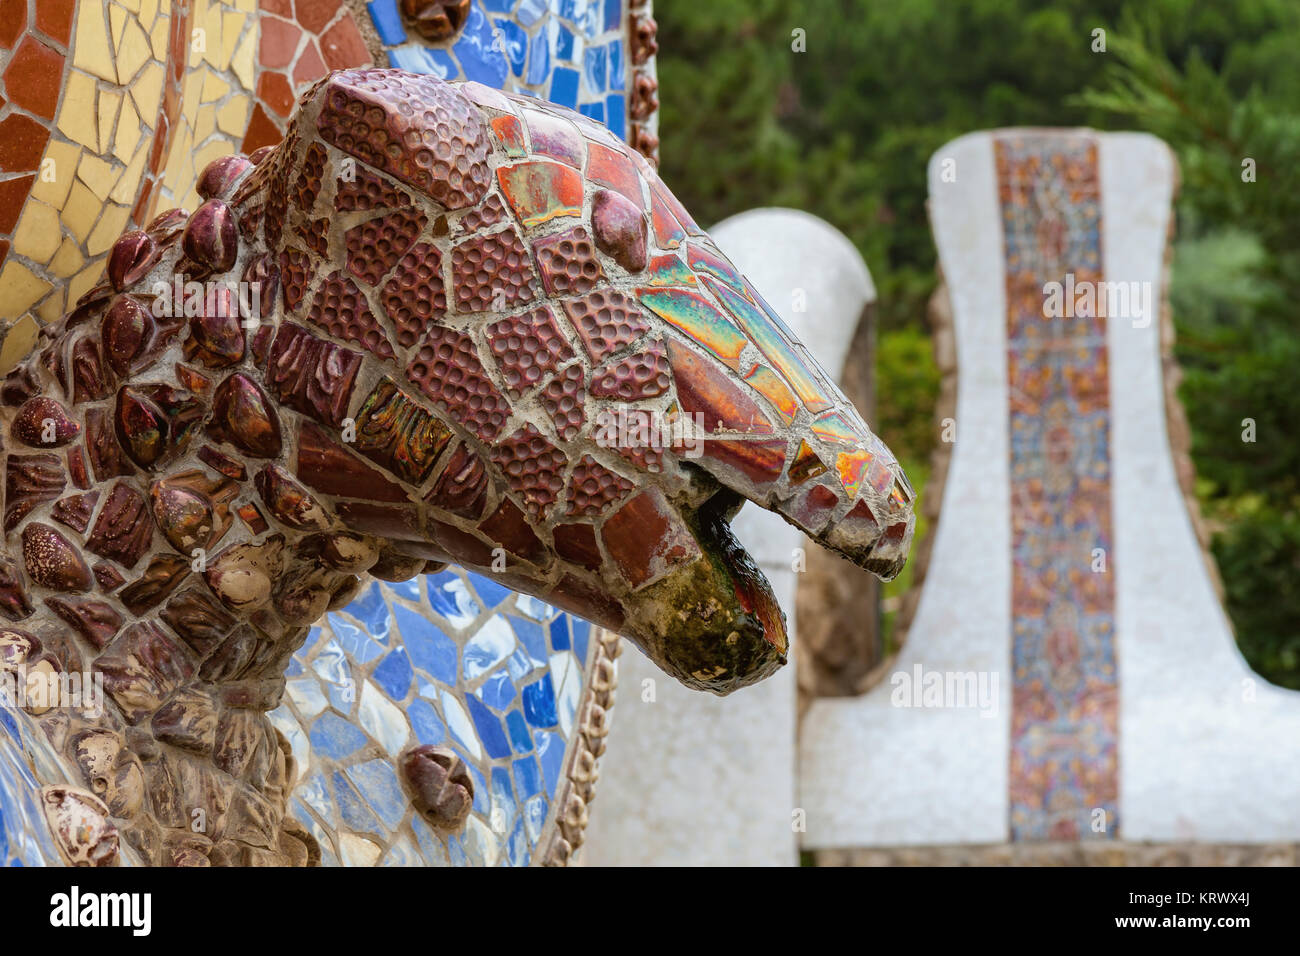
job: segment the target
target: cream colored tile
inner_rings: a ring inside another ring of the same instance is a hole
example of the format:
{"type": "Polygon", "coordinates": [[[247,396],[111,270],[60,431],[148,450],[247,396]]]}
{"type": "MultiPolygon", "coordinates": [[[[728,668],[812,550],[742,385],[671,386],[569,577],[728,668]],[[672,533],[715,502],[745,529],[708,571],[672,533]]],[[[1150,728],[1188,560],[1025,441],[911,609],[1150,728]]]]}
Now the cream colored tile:
{"type": "Polygon", "coordinates": [[[102,215],[87,241],[86,248],[89,255],[96,256],[108,251],[125,230],[128,224],[131,210],[129,206],[118,206],[110,204],[105,207],[102,215]]]}
{"type": "Polygon", "coordinates": [[[183,191],[187,177],[193,175],[191,157],[193,145],[192,130],[182,124],[173,140],[164,173],[163,180],[174,197],[183,191]],[[186,169],[187,162],[190,167],[187,174],[186,169]]]}
{"type": "Polygon", "coordinates": [[[207,103],[222,99],[230,90],[230,85],[215,71],[207,70],[204,80],[202,96],[202,102],[207,103]]]}
{"type": "Polygon", "coordinates": [[[151,29],[154,19],[158,12],[159,6],[158,0],[143,0],[140,6],[139,19],[143,27],[147,30],[151,29]]]}
{"type": "Polygon", "coordinates": [[[73,183],[62,213],[63,222],[80,243],[84,243],[99,216],[102,203],[79,178],[73,183]]]}
{"type": "Polygon", "coordinates": [[[137,113],[151,124],[155,121],[160,106],[163,86],[164,68],[158,61],[151,61],[143,67],[130,89],[137,113]]]}
{"type": "Polygon", "coordinates": [[[110,147],[114,126],[123,96],[120,91],[100,88],[97,109],[98,149],[99,153],[107,153],[110,147]]]}
{"type": "Polygon", "coordinates": [[[13,235],[13,250],[39,264],[48,263],[58,250],[62,238],[58,212],[54,207],[38,201],[30,201],[26,203],[13,235]]]}
{"type": "Polygon", "coordinates": [[[33,309],[41,324],[47,325],[57,321],[62,318],[65,312],[63,294],[57,287],[33,309]]]}
{"type": "Polygon", "coordinates": [[[106,199],[119,178],[120,170],[114,168],[113,164],[93,154],[84,153],[78,167],[78,176],[101,201],[106,199]]]}
{"type": "Polygon", "coordinates": [[[252,97],[237,95],[230,98],[228,102],[217,110],[217,125],[220,130],[233,138],[236,143],[241,142],[251,116],[252,97]]]}
{"type": "Polygon", "coordinates": [[[116,2],[121,4],[121,5],[135,14],[139,14],[141,11],[141,0],[116,0],[116,2]]]}
{"type": "Polygon", "coordinates": [[[165,62],[167,57],[170,26],[170,18],[160,17],[151,28],[150,35],[150,40],[153,58],[161,62],[165,62]]]}
{"type": "Polygon", "coordinates": [[[221,56],[223,47],[222,36],[223,22],[222,11],[219,5],[213,3],[208,8],[205,15],[201,20],[196,14],[194,22],[202,22],[207,32],[205,57],[210,65],[218,69],[222,69],[221,56]]]}
{"type": "MultiPolygon", "coordinates": [[[[194,143],[203,145],[215,131],[216,124],[215,108],[210,105],[205,105],[200,108],[196,122],[194,133],[194,143]]],[[[196,160],[196,168],[203,168],[196,160]]]]}
{"type": "Polygon", "coordinates": [[[128,85],[151,56],[150,40],[136,20],[133,18],[128,20],[122,40],[118,48],[117,65],[118,82],[124,86],[128,85]]]}
{"type": "Polygon", "coordinates": [[[45,294],[51,288],[51,284],[32,273],[27,267],[14,258],[9,258],[0,272],[0,318],[11,320],[18,318],[45,294]]]}
{"type": "Polygon", "coordinates": [[[102,261],[95,261],[70,280],[68,284],[68,301],[75,302],[98,283],[103,275],[104,267],[102,261]]]}
{"type": "Polygon", "coordinates": [[[128,163],[142,137],[141,123],[140,118],[130,100],[126,99],[123,103],[117,127],[117,133],[113,147],[114,154],[118,160],[124,163],[128,163]]]}
{"type": "Polygon", "coordinates": [[[67,137],[77,143],[97,148],[97,127],[95,112],[97,95],[95,79],[87,74],[73,70],[68,73],[61,106],[56,123],[58,129],[67,137]]]}
{"type": "Polygon", "coordinates": [[[73,275],[83,266],[85,259],[81,252],[78,244],[69,237],[64,237],[57,252],[49,264],[49,270],[56,276],[60,278],[67,278],[73,275]]]}
{"type": "Polygon", "coordinates": [[[231,68],[242,87],[249,92],[253,92],[255,71],[257,30],[250,30],[243,37],[231,60],[231,68]]]}
{"type": "Polygon", "coordinates": [[[240,10],[251,13],[256,11],[256,0],[235,0],[235,6],[240,10]]]}
{"type": "Polygon", "coordinates": [[[32,187],[31,196],[49,204],[57,209],[62,209],[76,175],[76,171],[81,148],[74,144],[51,140],[48,144],[43,158],[41,171],[32,187]]]}
{"type": "Polygon", "coordinates": [[[19,362],[30,354],[35,345],[39,327],[35,319],[30,316],[22,316],[4,334],[3,343],[0,347],[0,375],[7,375],[19,362]]]}
{"type": "Polygon", "coordinates": [[[115,4],[107,8],[110,32],[113,48],[117,49],[120,43],[124,27],[128,17],[127,11],[119,5],[115,4]]]}
{"type": "Polygon", "coordinates": [[[73,65],[110,82],[117,82],[118,76],[114,63],[113,50],[106,27],[103,6],[98,3],[79,3],[78,7],[73,60],[73,65]]]}
{"type": "Polygon", "coordinates": [[[228,68],[244,27],[246,18],[243,13],[235,12],[226,12],[223,16],[221,60],[220,68],[224,70],[228,68]]]}
{"type": "Polygon", "coordinates": [[[111,201],[128,205],[132,204],[137,194],[148,156],[150,144],[147,140],[138,146],[134,158],[132,158],[109,196],[111,201]]]}
{"type": "Polygon", "coordinates": [[[182,97],[182,111],[186,120],[192,127],[195,123],[200,102],[200,97],[202,86],[207,68],[196,68],[190,70],[183,80],[182,97]]]}

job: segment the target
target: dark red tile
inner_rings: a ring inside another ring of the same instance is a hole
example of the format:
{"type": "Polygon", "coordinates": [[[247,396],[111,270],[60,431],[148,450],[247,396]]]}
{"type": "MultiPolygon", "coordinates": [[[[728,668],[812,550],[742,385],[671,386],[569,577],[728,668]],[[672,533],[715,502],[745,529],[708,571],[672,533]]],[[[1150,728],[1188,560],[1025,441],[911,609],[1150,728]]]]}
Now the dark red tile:
{"type": "Polygon", "coordinates": [[[635,497],[612,515],[605,523],[601,533],[605,548],[624,579],[635,588],[639,588],[665,576],[682,563],[695,560],[701,552],[695,539],[675,515],[660,491],[652,488],[635,497]]]}
{"type": "Polygon", "coordinates": [[[337,443],[322,429],[308,422],[303,422],[300,434],[297,462],[297,477],[312,488],[330,495],[368,499],[374,501],[403,502],[407,500],[405,492],[400,487],[337,443]]]}
{"type": "Polygon", "coordinates": [[[668,342],[668,351],[682,411],[688,415],[699,416],[699,423],[705,432],[730,431],[752,434],[772,434],[773,427],[756,403],[727,375],[722,366],[699,355],[692,349],[670,338],[668,342]]]}
{"type": "MultiPolygon", "coordinates": [[[[22,35],[26,24],[27,0],[0,0],[0,45],[7,49],[12,49],[22,35]]],[[[73,0],[64,0],[70,4],[73,0]]]]}
{"type": "Polygon", "coordinates": [[[299,24],[310,33],[317,34],[333,19],[341,4],[342,0],[296,0],[296,13],[299,24]]]}
{"type": "Polygon", "coordinates": [[[0,123],[0,172],[34,172],[38,167],[49,137],[49,130],[31,118],[20,114],[12,114],[0,123]]]}
{"type": "Polygon", "coordinates": [[[76,0],[41,0],[36,5],[36,26],[46,35],[65,45],[69,43],[76,0]]]}
{"type": "Polygon", "coordinates": [[[295,102],[294,96],[287,77],[281,73],[267,71],[262,73],[258,81],[257,94],[260,100],[281,116],[287,117],[291,112],[295,102]]]}
{"type": "Polygon", "coordinates": [[[246,134],[241,147],[241,151],[247,154],[259,148],[278,144],[283,137],[281,131],[272,120],[260,102],[255,104],[246,134]]]}
{"type": "Polygon", "coordinates": [[[35,179],[35,174],[0,182],[0,233],[12,233],[35,179]]]}

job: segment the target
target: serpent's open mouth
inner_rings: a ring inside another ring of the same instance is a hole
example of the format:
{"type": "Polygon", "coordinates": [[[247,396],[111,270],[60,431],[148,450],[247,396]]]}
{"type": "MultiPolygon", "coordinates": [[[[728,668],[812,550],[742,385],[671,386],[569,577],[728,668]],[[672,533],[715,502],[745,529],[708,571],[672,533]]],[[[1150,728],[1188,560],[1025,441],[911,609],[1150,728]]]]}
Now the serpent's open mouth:
{"type": "Polygon", "coordinates": [[[753,617],[761,629],[761,637],[783,657],[788,651],[788,639],[784,614],[770,584],[754,560],[734,535],[730,523],[747,499],[730,489],[722,488],[697,513],[701,543],[712,556],[721,561],[731,579],[736,598],[745,613],[753,617]]]}

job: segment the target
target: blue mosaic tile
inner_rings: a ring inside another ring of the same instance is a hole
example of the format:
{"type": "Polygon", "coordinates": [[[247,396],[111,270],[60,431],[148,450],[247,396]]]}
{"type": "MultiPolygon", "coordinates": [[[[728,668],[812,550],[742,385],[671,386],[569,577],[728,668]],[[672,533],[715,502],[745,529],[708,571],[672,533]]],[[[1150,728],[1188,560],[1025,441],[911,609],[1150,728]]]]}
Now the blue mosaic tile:
{"type": "Polygon", "coordinates": [[[433,678],[447,684],[456,684],[459,650],[455,642],[440,630],[437,626],[401,605],[395,605],[394,614],[411,661],[415,666],[433,678]]]}
{"type": "Polygon", "coordinates": [[[533,746],[532,736],[521,710],[515,709],[510,712],[506,718],[507,731],[513,748],[516,753],[525,754],[532,750],[533,746]]]}
{"type": "Polygon", "coordinates": [[[405,700],[414,676],[411,663],[404,649],[398,649],[389,654],[372,673],[373,678],[390,698],[396,701],[405,700]]]}
{"type": "Polygon", "coordinates": [[[583,60],[583,79],[585,83],[587,93],[597,96],[603,95],[607,88],[607,49],[602,46],[591,46],[586,49],[583,60]]]}
{"type": "Polygon", "coordinates": [[[352,783],[339,769],[331,775],[335,798],[344,824],[356,831],[377,833],[385,829],[376,814],[366,803],[352,783]]]}
{"type": "MultiPolygon", "coordinates": [[[[545,82],[550,72],[550,65],[554,36],[554,31],[544,28],[533,36],[529,44],[528,65],[526,80],[529,84],[539,85],[545,82]]],[[[555,25],[551,23],[547,27],[555,25]]]]}
{"type": "Polygon", "coordinates": [[[513,6],[516,0],[479,0],[488,11],[499,13],[508,13],[513,6]]]}
{"type": "Polygon", "coordinates": [[[371,0],[367,4],[367,8],[382,42],[389,46],[405,43],[407,38],[397,6],[397,0],[371,0]]]}
{"type": "Polygon", "coordinates": [[[359,750],[367,744],[368,739],[362,731],[350,722],[331,711],[327,711],[311,725],[310,738],[313,748],[325,757],[336,760],[342,759],[359,750]]]}
{"type": "Polygon", "coordinates": [[[563,25],[558,25],[554,50],[555,58],[562,62],[576,62],[575,56],[579,53],[577,38],[573,32],[563,25]]]}
{"type": "Polygon", "coordinates": [[[405,814],[408,803],[391,761],[376,759],[348,768],[347,773],[368,804],[379,816],[390,830],[395,829],[405,814]]]}
{"type": "Polygon", "coordinates": [[[527,866],[529,861],[529,848],[524,835],[524,824],[522,819],[516,823],[507,845],[507,854],[511,865],[516,867],[527,866]]]}
{"type": "Polygon", "coordinates": [[[567,616],[561,615],[552,621],[549,628],[551,646],[552,650],[568,650],[570,646],[569,620],[567,616]]]}
{"type": "Polygon", "coordinates": [[[573,647],[579,661],[585,664],[588,659],[588,644],[591,627],[591,623],[576,617],[571,619],[571,624],[574,642],[573,647]]]}
{"type": "Polygon", "coordinates": [[[466,699],[466,704],[483,747],[491,758],[497,759],[510,756],[510,746],[500,722],[476,697],[471,696],[466,699]]]}
{"type": "Polygon", "coordinates": [[[516,689],[507,671],[499,671],[490,675],[476,693],[488,707],[499,712],[507,710],[516,697],[516,689]]]}
{"type": "Polygon", "coordinates": [[[540,19],[547,11],[547,0],[521,0],[515,14],[521,24],[526,27],[530,27],[540,19]]]}
{"type": "Polygon", "coordinates": [[[472,763],[467,763],[467,767],[474,782],[473,808],[475,812],[485,817],[490,814],[490,802],[488,795],[487,779],[478,767],[472,763]]]}
{"type": "Polygon", "coordinates": [[[508,71],[508,61],[496,42],[490,21],[478,6],[473,6],[460,36],[452,48],[464,71],[466,78],[496,88],[504,87],[508,71]]]}
{"type": "Polygon", "coordinates": [[[384,647],[355,625],[338,613],[330,613],[327,617],[339,645],[351,659],[361,664],[367,664],[384,654],[384,647]]]}
{"type": "Polygon", "coordinates": [[[379,584],[376,582],[346,608],[346,613],[356,619],[366,627],[371,637],[383,644],[387,644],[391,618],[386,604],[380,591],[379,584]]]}
{"type": "Polygon", "coordinates": [[[552,727],[558,723],[556,698],[550,674],[545,674],[541,679],[525,687],[522,692],[524,714],[529,724],[535,727],[552,727]]]}
{"type": "Polygon", "coordinates": [[[604,124],[604,105],[601,101],[594,103],[583,103],[578,105],[578,111],[584,115],[588,116],[600,123],[604,124]]]}
{"type": "Polygon", "coordinates": [[[565,746],[564,740],[557,734],[547,731],[537,731],[534,735],[538,754],[543,770],[547,794],[553,797],[557,793],[563,765],[565,746]]]}
{"type": "Polygon", "coordinates": [[[620,138],[626,140],[626,103],[625,96],[621,94],[610,94],[606,99],[606,113],[607,117],[606,124],[612,133],[620,138]]]}
{"type": "Polygon", "coordinates": [[[534,663],[538,666],[545,666],[549,658],[548,650],[544,629],[534,621],[512,616],[510,622],[516,636],[534,663]]]}
{"type": "Polygon", "coordinates": [[[462,663],[465,680],[472,681],[491,670],[508,658],[516,647],[514,634],[504,617],[498,615],[489,619],[465,645],[462,658],[462,663]]]}
{"type": "Polygon", "coordinates": [[[553,72],[550,91],[550,98],[552,102],[572,109],[576,108],[578,97],[579,75],[576,70],[565,68],[558,68],[553,72]]]}
{"type": "Polygon", "coordinates": [[[467,574],[470,583],[481,602],[489,609],[493,608],[515,593],[488,576],[475,574],[467,574]]]}
{"type": "Polygon", "coordinates": [[[434,610],[443,616],[454,627],[468,627],[482,611],[482,607],[471,593],[463,580],[451,571],[445,571],[427,577],[427,586],[430,602],[434,610]]]}
{"type": "Polygon", "coordinates": [[[494,812],[499,811],[498,819],[493,820],[493,829],[502,830],[507,830],[515,820],[517,809],[513,788],[509,771],[503,767],[494,767],[492,771],[491,784],[494,812]]]}
{"type": "Polygon", "coordinates": [[[615,90],[624,90],[626,86],[626,78],[623,57],[623,43],[620,39],[607,45],[608,55],[608,68],[609,88],[615,90]]]}
{"type": "Polygon", "coordinates": [[[529,38],[522,28],[512,20],[497,20],[496,25],[499,44],[503,49],[514,75],[518,77],[523,75],[529,44],[529,38]]]}
{"type": "Polygon", "coordinates": [[[521,682],[539,666],[521,646],[512,654],[507,663],[510,675],[514,681],[521,682]]]}
{"type": "Polygon", "coordinates": [[[409,707],[407,711],[414,731],[419,742],[424,745],[437,745],[447,738],[446,728],[430,704],[425,701],[416,699],[409,707]]]}
{"type": "Polygon", "coordinates": [[[524,759],[518,759],[514,761],[512,767],[517,790],[521,796],[526,798],[540,793],[542,786],[542,777],[539,765],[535,757],[530,756],[524,759]]]}
{"type": "Polygon", "coordinates": [[[605,8],[605,15],[604,26],[606,31],[612,31],[621,29],[622,23],[622,13],[623,7],[622,0],[604,0],[605,8]]]}
{"type": "Polygon", "coordinates": [[[548,802],[544,796],[539,795],[529,798],[525,803],[522,817],[531,843],[535,846],[541,835],[548,810],[548,802]]]}

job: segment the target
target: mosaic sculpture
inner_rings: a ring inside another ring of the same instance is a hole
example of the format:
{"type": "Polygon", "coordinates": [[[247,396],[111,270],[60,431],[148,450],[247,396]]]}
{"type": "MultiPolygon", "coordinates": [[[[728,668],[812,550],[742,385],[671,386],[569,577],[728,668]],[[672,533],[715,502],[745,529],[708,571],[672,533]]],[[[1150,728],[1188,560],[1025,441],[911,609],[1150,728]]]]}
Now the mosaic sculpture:
{"type": "MultiPolygon", "coordinates": [[[[16,319],[0,348],[0,374],[33,348],[37,324],[53,320],[103,277],[104,260],[119,230],[148,223],[159,209],[198,206],[197,176],[213,158],[280,142],[295,100],[330,69],[383,63],[448,79],[464,77],[560,103],[606,126],[654,160],[656,137],[655,27],[648,0],[470,0],[460,29],[433,41],[421,31],[421,13],[439,2],[399,8],[396,0],[115,0],[20,0],[4,3],[0,43],[0,126],[7,134],[0,173],[0,327],[16,319]]],[[[291,745],[298,777],[289,810],[318,840],[324,865],[564,863],[580,843],[612,706],[617,636],[458,567],[416,581],[371,583],[349,604],[322,619],[289,663],[286,698],[268,717],[291,745]],[[475,785],[471,811],[461,830],[433,830],[409,813],[392,769],[404,746],[447,746],[461,759],[475,785]]],[[[0,708],[0,860],[35,865],[60,859],[48,840],[36,788],[77,776],[52,750],[39,726],[56,718],[0,708]]]]}
{"type": "MultiPolygon", "coordinates": [[[[454,561],[630,637],[663,668],[687,684],[723,694],[769,674],[785,660],[784,621],[766,582],[725,527],[745,498],[774,509],[820,542],[884,577],[898,573],[910,542],[912,493],[895,461],[745,279],[716,250],[640,155],[583,115],[469,84],[382,70],[333,73],[306,97],[282,146],[213,162],[200,177],[198,210],[168,213],[114,243],[105,282],[87,293],[0,389],[9,444],[5,516],[10,552],[0,565],[0,611],[15,622],[3,638],[10,662],[102,676],[110,704],[107,718],[69,717],[64,748],[101,787],[104,826],[69,828],[104,856],[112,817],[145,860],[182,863],[312,862],[315,841],[285,813],[291,753],[263,714],[279,702],[287,663],[319,615],[352,599],[362,572],[399,581],[454,561]],[[194,807],[214,822],[210,839],[187,826],[194,807]]],[[[413,803],[434,821],[454,826],[465,810],[437,796],[462,779],[452,757],[422,749],[402,761],[413,803]]]]}

